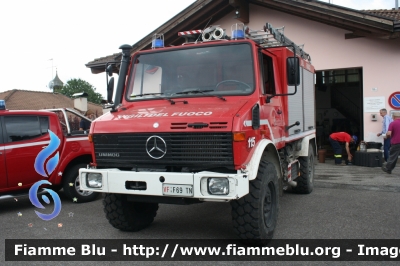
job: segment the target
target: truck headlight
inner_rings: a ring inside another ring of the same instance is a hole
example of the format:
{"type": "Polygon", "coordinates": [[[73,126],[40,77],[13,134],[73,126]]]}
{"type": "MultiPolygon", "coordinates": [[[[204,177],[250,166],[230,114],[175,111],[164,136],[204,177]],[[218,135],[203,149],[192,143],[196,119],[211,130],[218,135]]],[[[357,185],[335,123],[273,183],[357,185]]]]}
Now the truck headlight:
{"type": "Polygon", "coordinates": [[[102,174],[98,173],[86,173],[86,181],[87,187],[92,188],[101,188],[102,186],[102,174]]]}
{"type": "Polygon", "coordinates": [[[208,178],[208,191],[210,194],[217,195],[228,195],[229,193],[229,180],[226,178],[216,178],[210,177],[212,178],[208,178]]]}

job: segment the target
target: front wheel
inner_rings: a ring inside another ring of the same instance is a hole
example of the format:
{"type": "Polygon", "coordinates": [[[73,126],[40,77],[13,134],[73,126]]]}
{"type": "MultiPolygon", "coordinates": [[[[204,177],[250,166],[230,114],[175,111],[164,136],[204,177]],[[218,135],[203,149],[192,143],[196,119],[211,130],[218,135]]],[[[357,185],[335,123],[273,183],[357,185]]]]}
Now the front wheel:
{"type": "Polygon", "coordinates": [[[156,215],[158,208],[158,203],[133,202],[127,200],[126,195],[120,194],[106,194],[103,202],[104,210],[107,219],[112,226],[123,231],[138,231],[150,225],[153,221],[156,215]]]}
{"type": "Polygon", "coordinates": [[[73,200],[74,203],[78,203],[89,202],[95,200],[99,194],[95,192],[91,191],[85,191],[81,190],[80,186],[79,173],[79,169],[82,168],[86,168],[86,164],[77,164],[67,170],[65,175],[63,178],[63,190],[67,197],[73,200]]]}
{"type": "Polygon", "coordinates": [[[272,238],[277,223],[279,198],[278,179],[276,170],[273,164],[264,160],[261,160],[256,179],[250,182],[249,192],[250,193],[238,200],[231,201],[232,211],[232,218],[235,232],[241,239],[259,242],[262,244],[272,238]]]}

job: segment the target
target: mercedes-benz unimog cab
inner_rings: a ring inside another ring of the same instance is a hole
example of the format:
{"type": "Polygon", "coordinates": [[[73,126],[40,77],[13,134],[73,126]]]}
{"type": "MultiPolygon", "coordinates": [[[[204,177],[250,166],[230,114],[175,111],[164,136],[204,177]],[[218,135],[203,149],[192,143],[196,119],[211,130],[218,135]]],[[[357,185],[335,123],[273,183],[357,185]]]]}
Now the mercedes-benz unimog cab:
{"type": "Polygon", "coordinates": [[[232,27],[231,36],[226,36],[225,31],[218,27],[178,33],[187,40],[182,45],[165,47],[162,35],[155,35],[152,42],[152,49],[139,51],[131,55],[132,46],[122,45],[122,60],[119,66],[119,78],[111,111],[93,122],[90,132],[94,160],[89,169],[80,169],[81,187],[86,190],[104,193],[104,210],[109,221],[115,228],[128,231],[137,231],[151,224],[160,204],[190,204],[208,202],[230,202],[232,207],[232,217],[235,233],[242,239],[271,239],[277,223],[279,195],[288,187],[299,193],[309,193],[313,190],[314,158],[316,153],[315,132],[314,71],[310,61],[310,56],[269,24],[256,32],[237,24],[232,27]]]}

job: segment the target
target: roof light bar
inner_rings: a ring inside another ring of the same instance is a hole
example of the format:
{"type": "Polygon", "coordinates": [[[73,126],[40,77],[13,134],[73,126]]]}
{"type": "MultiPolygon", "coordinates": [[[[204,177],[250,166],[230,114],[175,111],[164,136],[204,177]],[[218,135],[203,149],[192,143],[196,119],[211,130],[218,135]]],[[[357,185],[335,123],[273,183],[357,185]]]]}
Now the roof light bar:
{"type": "Polygon", "coordinates": [[[178,32],[178,36],[183,37],[185,39],[185,43],[194,42],[196,42],[198,39],[199,35],[203,34],[202,33],[202,30],[192,30],[188,31],[178,32]]]}
{"type": "Polygon", "coordinates": [[[202,30],[192,30],[188,31],[178,32],[178,36],[183,36],[187,35],[200,34],[202,33],[202,30]]]}

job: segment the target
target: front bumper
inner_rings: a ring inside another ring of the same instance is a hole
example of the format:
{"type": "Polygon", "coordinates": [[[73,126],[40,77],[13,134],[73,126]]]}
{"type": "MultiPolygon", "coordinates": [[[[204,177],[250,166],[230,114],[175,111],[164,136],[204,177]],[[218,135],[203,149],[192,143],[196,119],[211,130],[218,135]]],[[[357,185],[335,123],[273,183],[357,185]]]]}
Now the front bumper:
{"type": "Polygon", "coordinates": [[[97,192],[135,195],[150,196],[164,196],[168,197],[173,196],[187,198],[194,198],[205,201],[227,201],[240,198],[249,193],[249,181],[247,175],[239,171],[235,174],[228,174],[212,172],[185,173],[179,172],[146,172],[124,171],[117,169],[89,169],[81,168],[79,171],[80,185],[80,189],[97,192]],[[229,182],[229,190],[227,195],[214,195],[209,192],[207,178],[226,178],[229,182]],[[173,187],[191,187],[192,191],[191,195],[178,195],[165,194],[165,185],[173,187]],[[99,188],[89,188],[87,180],[87,173],[97,173],[102,175],[102,186],[99,188]],[[134,188],[129,184],[141,184],[134,188]]]}

